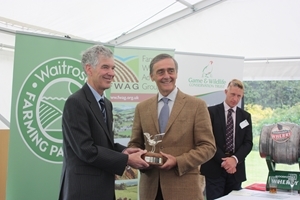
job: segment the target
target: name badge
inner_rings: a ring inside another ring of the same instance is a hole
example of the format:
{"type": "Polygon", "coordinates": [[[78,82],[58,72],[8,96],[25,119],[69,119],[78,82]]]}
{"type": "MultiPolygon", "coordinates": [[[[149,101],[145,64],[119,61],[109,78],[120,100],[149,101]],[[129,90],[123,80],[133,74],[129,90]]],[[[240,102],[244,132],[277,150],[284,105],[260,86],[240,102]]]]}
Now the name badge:
{"type": "Polygon", "coordinates": [[[240,125],[241,129],[242,129],[248,126],[249,124],[247,120],[245,120],[241,122],[240,125]]]}

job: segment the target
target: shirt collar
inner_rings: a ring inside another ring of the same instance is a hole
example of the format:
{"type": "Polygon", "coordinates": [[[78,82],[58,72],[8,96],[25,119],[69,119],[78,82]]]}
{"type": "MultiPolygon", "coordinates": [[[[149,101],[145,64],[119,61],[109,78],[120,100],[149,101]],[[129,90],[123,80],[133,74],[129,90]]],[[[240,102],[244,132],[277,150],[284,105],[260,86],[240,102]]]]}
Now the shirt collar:
{"type": "MultiPolygon", "coordinates": [[[[176,86],[173,91],[167,96],[166,96],[169,100],[174,101],[175,101],[176,96],[178,92],[178,88],[176,86]]],[[[158,93],[158,103],[164,96],[160,93],[158,93]]]]}
{"type": "Polygon", "coordinates": [[[232,108],[227,105],[225,101],[223,102],[224,106],[225,112],[229,110],[230,109],[231,109],[235,112],[236,112],[237,106],[236,106],[232,108]]]}
{"type": "Polygon", "coordinates": [[[97,102],[99,102],[99,101],[102,97],[104,100],[104,95],[101,96],[96,90],[87,83],[87,84],[92,92],[97,102]]]}

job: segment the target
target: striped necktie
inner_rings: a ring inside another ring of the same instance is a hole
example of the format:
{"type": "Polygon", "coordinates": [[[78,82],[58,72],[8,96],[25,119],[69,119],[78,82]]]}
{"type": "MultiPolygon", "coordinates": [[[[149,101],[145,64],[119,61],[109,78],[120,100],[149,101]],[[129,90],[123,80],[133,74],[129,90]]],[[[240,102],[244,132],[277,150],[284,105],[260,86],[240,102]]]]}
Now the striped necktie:
{"type": "Polygon", "coordinates": [[[105,124],[106,122],[106,110],[104,102],[104,100],[102,97],[99,101],[101,107],[101,111],[104,119],[105,124]]]}
{"type": "Polygon", "coordinates": [[[227,116],[226,133],[226,149],[225,147],[226,153],[232,152],[230,153],[233,153],[233,128],[234,128],[233,124],[233,120],[232,115],[233,109],[229,109],[228,112],[227,116]]]}

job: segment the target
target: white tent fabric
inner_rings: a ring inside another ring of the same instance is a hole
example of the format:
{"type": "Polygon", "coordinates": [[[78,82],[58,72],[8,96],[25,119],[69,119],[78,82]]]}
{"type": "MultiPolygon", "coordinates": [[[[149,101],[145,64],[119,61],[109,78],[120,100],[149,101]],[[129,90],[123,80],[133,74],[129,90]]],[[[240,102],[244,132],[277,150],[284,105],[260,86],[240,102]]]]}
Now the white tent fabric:
{"type": "Polygon", "coordinates": [[[242,56],[246,58],[258,58],[300,56],[300,1],[296,0],[229,0],[197,13],[189,17],[169,25],[138,38],[125,43],[124,45],[174,48],[179,51],[227,55],[242,56]]]}
{"type": "MultiPolygon", "coordinates": [[[[176,0],[126,0],[112,0],[108,1],[102,0],[73,1],[67,0],[40,1],[36,0],[0,0],[0,78],[1,96],[0,105],[0,112],[6,119],[10,119],[10,114],[13,60],[15,37],[14,32],[18,30],[64,37],[68,35],[73,38],[104,42],[120,46],[150,47],[157,48],[168,48],[180,52],[202,53],[206,54],[240,56],[245,57],[244,72],[243,80],[300,80],[300,0],[294,0],[176,0]]],[[[7,128],[0,119],[0,128],[7,128]]]]}
{"type": "MultiPolygon", "coordinates": [[[[0,0],[0,28],[7,29],[27,31],[61,36],[68,35],[72,37],[109,43],[117,45],[168,48],[174,49],[177,51],[226,55],[241,56],[248,58],[258,57],[262,58],[300,56],[300,14],[299,10],[300,0],[176,0],[142,0],[112,0],[108,1],[102,0],[89,0],[85,1],[73,0],[53,1],[25,0],[0,0]]],[[[0,44],[14,46],[13,39],[4,38],[3,32],[0,36],[0,44]]]]}
{"type": "Polygon", "coordinates": [[[292,59],[290,60],[277,60],[251,61],[247,61],[244,63],[243,80],[246,81],[257,81],[278,80],[300,80],[300,59],[292,59]]]}
{"type": "MultiPolygon", "coordinates": [[[[69,35],[70,37],[74,38],[106,42],[127,33],[138,29],[165,17],[175,12],[185,9],[189,10],[189,12],[193,12],[192,5],[203,0],[180,0],[176,1],[172,0],[125,0],[88,0],[84,1],[76,0],[54,0],[50,1],[28,0],[24,1],[20,0],[1,0],[0,13],[0,27],[37,33],[42,33],[59,36],[69,35]]],[[[208,0],[214,2],[217,0],[208,0]]]]}

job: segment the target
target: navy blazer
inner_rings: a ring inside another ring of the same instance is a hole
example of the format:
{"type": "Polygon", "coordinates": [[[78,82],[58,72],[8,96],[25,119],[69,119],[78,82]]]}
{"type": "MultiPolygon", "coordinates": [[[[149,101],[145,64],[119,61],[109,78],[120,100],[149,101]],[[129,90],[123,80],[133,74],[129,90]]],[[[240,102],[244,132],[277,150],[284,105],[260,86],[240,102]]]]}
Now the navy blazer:
{"type": "Polygon", "coordinates": [[[65,104],[62,120],[63,140],[63,152],[64,156],[61,180],[60,195],[59,200],[97,200],[101,199],[106,200],[111,200],[115,199],[115,174],[122,175],[127,164],[128,156],[121,153],[126,147],[115,142],[112,129],[113,115],[112,117],[112,104],[108,99],[104,99],[107,113],[107,125],[104,121],[99,105],[87,84],[85,84],[82,88],[68,98],[65,104]]]}
{"type": "MultiPolygon", "coordinates": [[[[208,108],[210,115],[212,125],[216,143],[217,149],[216,153],[213,158],[206,163],[202,165],[200,170],[203,175],[210,178],[217,178],[221,176],[221,172],[224,168],[221,168],[222,158],[226,157],[225,154],[225,147],[226,123],[224,105],[223,103],[217,105],[209,107],[208,108]]],[[[234,176],[237,182],[242,182],[246,180],[245,163],[245,159],[252,149],[253,143],[252,124],[251,117],[250,113],[247,112],[238,107],[237,106],[236,112],[235,135],[235,150],[234,154],[239,161],[236,168],[237,170],[234,176]],[[239,124],[245,120],[248,120],[249,125],[243,128],[239,124]]]]}

